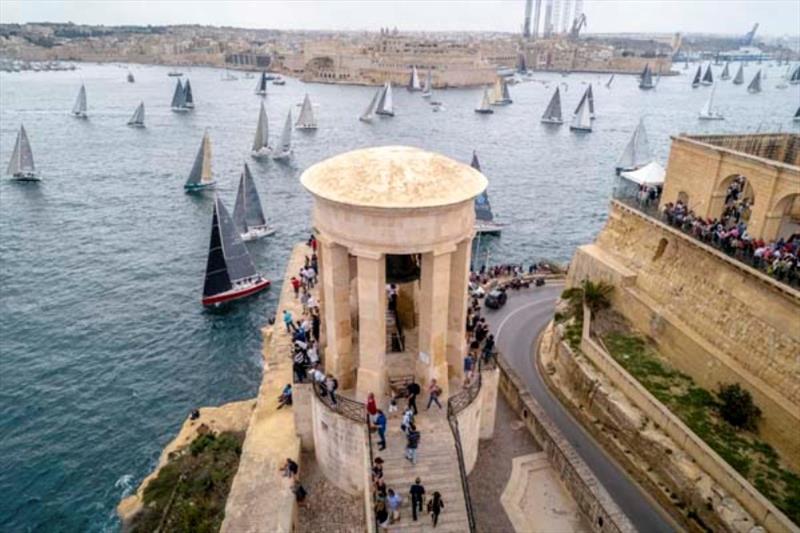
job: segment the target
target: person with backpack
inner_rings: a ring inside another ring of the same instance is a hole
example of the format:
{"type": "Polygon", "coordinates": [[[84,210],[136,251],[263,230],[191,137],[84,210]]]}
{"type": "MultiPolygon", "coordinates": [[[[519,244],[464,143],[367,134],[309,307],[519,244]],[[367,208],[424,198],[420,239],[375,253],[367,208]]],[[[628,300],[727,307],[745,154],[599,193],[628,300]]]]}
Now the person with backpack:
{"type": "Polygon", "coordinates": [[[417,462],[417,451],[420,439],[420,434],[417,430],[415,425],[412,422],[409,426],[407,434],[407,441],[405,457],[415,466],[417,462]]]}

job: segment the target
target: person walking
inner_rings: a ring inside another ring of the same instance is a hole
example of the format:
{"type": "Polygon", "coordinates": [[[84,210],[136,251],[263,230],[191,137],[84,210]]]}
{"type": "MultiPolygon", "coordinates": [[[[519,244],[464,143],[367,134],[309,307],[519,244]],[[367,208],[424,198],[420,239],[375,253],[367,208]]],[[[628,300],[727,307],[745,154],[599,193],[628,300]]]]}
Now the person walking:
{"type": "Polygon", "coordinates": [[[435,528],[438,522],[439,515],[445,506],[442,498],[440,493],[437,491],[433,493],[432,499],[428,503],[428,510],[431,514],[433,527],[435,528]]]}
{"type": "Polygon", "coordinates": [[[328,391],[329,396],[333,405],[337,405],[336,392],[338,388],[338,381],[331,373],[327,374],[325,385],[328,391]]]}
{"type": "Polygon", "coordinates": [[[417,512],[422,513],[424,500],[425,491],[424,487],[421,483],[421,479],[417,477],[411,486],[409,491],[411,499],[412,509],[412,518],[415,522],[417,519],[417,512]]]}
{"type": "Polygon", "coordinates": [[[401,423],[401,429],[407,436],[410,426],[414,424],[414,413],[412,407],[407,407],[403,414],[403,417],[401,423]]]}
{"type": "Polygon", "coordinates": [[[379,527],[383,529],[387,529],[389,524],[389,514],[386,508],[385,502],[379,500],[375,506],[375,517],[379,527]]]}
{"type": "Polygon", "coordinates": [[[378,410],[375,419],[375,426],[376,426],[379,438],[378,446],[380,451],[384,450],[386,447],[386,440],[385,435],[387,423],[387,419],[382,410],[378,410]]]}
{"type": "Polygon", "coordinates": [[[367,397],[366,405],[366,409],[369,416],[369,422],[374,425],[378,410],[374,394],[374,393],[370,392],[367,397]]]}
{"type": "Polygon", "coordinates": [[[298,298],[301,285],[300,281],[296,276],[292,276],[290,280],[291,285],[293,289],[295,298],[298,298]]]}
{"type": "Polygon", "coordinates": [[[429,397],[427,405],[426,410],[430,409],[432,403],[434,403],[441,409],[443,408],[439,400],[439,396],[441,395],[442,391],[441,387],[438,384],[436,379],[432,379],[430,384],[428,390],[429,397]]]}
{"type": "Polygon", "coordinates": [[[288,309],[284,309],[283,314],[283,321],[285,325],[287,333],[293,333],[291,332],[297,329],[294,325],[293,317],[291,313],[288,309]]]}
{"type": "Polygon", "coordinates": [[[390,515],[390,523],[396,522],[400,520],[400,508],[402,504],[402,497],[398,494],[396,494],[394,490],[388,488],[387,503],[388,508],[390,515]]]}
{"type": "Polygon", "coordinates": [[[413,381],[407,385],[406,389],[408,397],[408,406],[413,409],[413,413],[416,415],[418,411],[416,404],[416,397],[421,391],[419,384],[413,381]]]}
{"type": "Polygon", "coordinates": [[[495,343],[494,336],[493,334],[489,334],[486,339],[484,343],[483,350],[483,359],[484,363],[488,364],[492,357],[494,351],[495,343]]]}
{"type": "Polygon", "coordinates": [[[420,434],[417,430],[415,425],[412,423],[409,427],[407,434],[406,457],[414,466],[417,462],[417,454],[420,438],[420,434]]]}

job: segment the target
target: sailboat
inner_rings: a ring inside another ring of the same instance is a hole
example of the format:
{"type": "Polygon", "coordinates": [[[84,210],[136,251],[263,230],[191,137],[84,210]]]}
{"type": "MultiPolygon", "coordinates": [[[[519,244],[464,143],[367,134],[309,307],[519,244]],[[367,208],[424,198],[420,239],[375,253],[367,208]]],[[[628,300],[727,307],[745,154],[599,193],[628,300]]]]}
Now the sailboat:
{"type": "Polygon", "coordinates": [[[168,76],[171,77],[178,77],[182,76],[182,72],[174,69],[168,72],[168,76]]]}
{"type": "Polygon", "coordinates": [[[185,100],[186,95],[182,84],[180,79],[178,79],[171,103],[171,110],[174,112],[187,112],[188,110],[185,100]]]}
{"type": "Polygon", "coordinates": [[[508,105],[513,102],[510,96],[508,86],[504,78],[498,77],[493,88],[491,99],[491,105],[508,105]]]}
{"type": "Polygon", "coordinates": [[[644,90],[653,89],[655,86],[653,82],[652,75],[652,71],[647,63],[641,75],[640,83],[639,84],[639,88],[644,90]]]}
{"type": "Polygon", "coordinates": [[[581,98],[581,99],[576,107],[574,114],[578,114],[581,104],[582,106],[585,102],[588,103],[589,114],[591,119],[595,119],[594,110],[594,104],[593,97],[592,86],[590,83],[581,98]]]}
{"type": "Polygon", "coordinates": [[[561,125],[563,123],[561,107],[559,87],[557,87],[541,119],[541,123],[561,125]]]}
{"type": "Polygon", "coordinates": [[[255,94],[263,96],[267,95],[267,83],[268,81],[266,72],[262,70],[261,76],[258,81],[255,90],[255,94]]]}
{"type": "Polygon", "coordinates": [[[214,187],[216,183],[213,178],[211,164],[211,146],[208,132],[206,131],[203,137],[200,148],[198,151],[188,178],[184,186],[185,192],[196,192],[206,190],[214,187]]]}
{"type": "Polygon", "coordinates": [[[249,241],[273,234],[275,230],[267,225],[262,209],[260,198],[248,166],[245,162],[244,170],[241,175],[234,207],[233,219],[240,236],[245,241],[249,241]]]}
{"type": "Polygon", "coordinates": [[[192,90],[188,77],[184,84],[184,106],[188,109],[193,109],[194,107],[192,90]]]}
{"type": "Polygon", "coordinates": [[[431,98],[433,93],[432,92],[432,73],[431,69],[428,69],[425,82],[422,93],[423,98],[431,98]]]}
{"type": "Polygon", "coordinates": [[[521,74],[525,74],[528,70],[526,58],[524,52],[518,52],[517,68],[517,72],[521,74]]]}
{"type": "Polygon", "coordinates": [[[359,118],[360,121],[365,122],[371,122],[375,116],[379,100],[383,93],[383,87],[377,89],[372,98],[368,106],[359,118]]]}
{"type": "Polygon", "coordinates": [[[790,77],[789,78],[789,84],[795,85],[796,84],[800,84],[800,65],[798,65],[792,73],[790,77]]]}
{"type": "Polygon", "coordinates": [[[129,71],[127,74],[127,81],[130,83],[134,83],[135,81],[134,75],[129,71]]]}
{"type": "Polygon", "coordinates": [[[726,62],[722,71],[720,75],[720,79],[724,81],[729,80],[731,77],[729,70],[729,62],[726,62]]]}
{"type": "Polygon", "coordinates": [[[74,105],[72,111],[73,116],[84,119],[88,117],[87,112],[87,98],[86,93],[85,86],[82,84],[77,97],[74,105]]]}
{"type": "Polygon", "coordinates": [[[202,301],[203,306],[213,306],[254,294],[270,286],[270,281],[259,274],[245,245],[239,236],[233,221],[219,196],[215,196],[212,224],[202,301]]]}
{"type": "Polygon", "coordinates": [[[141,128],[145,127],[144,121],[145,119],[145,110],[143,102],[140,102],[127,124],[129,126],[137,127],[141,128]]]}
{"type": "Polygon", "coordinates": [[[605,87],[610,88],[615,76],[616,75],[612,74],[606,83],[605,87]]]}
{"type": "Polygon", "coordinates": [[[271,154],[272,150],[269,144],[268,122],[268,118],[265,111],[264,105],[262,100],[260,107],[258,122],[251,152],[251,156],[257,159],[271,154]]]}
{"type": "Polygon", "coordinates": [[[476,113],[485,114],[490,114],[494,112],[490,106],[490,102],[489,91],[488,87],[485,86],[479,106],[475,110],[476,113]]]}
{"type": "Polygon", "coordinates": [[[592,130],[591,119],[587,99],[583,99],[579,105],[570,127],[570,130],[582,132],[591,132],[592,130]]]}
{"type": "Polygon", "coordinates": [[[754,77],[748,86],[747,91],[752,94],[761,92],[761,70],[759,70],[754,77]]]}
{"type": "Polygon", "coordinates": [[[701,110],[699,114],[699,119],[704,120],[723,120],[724,116],[720,113],[715,111],[713,108],[713,101],[715,93],[716,87],[716,83],[712,88],[709,98],[704,106],[701,110]]]}
{"type": "Polygon", "coordinates": [[[408,85],[407,86],[408,91],[421,91],[422,89],[418,73],[416,66],[412,66],[411,72],[408,85]]]}
{"type": "MultiPolygon", "coordinates": [[[[475,223],[474,227],[476,234],[500,234],[503,225],[495,222],[488,196],[488,192],[484,189],[474,200],[475,218],[475,223]]],[[[482,172],[476,152],[473,151],[471,166],[479,172],[482,172]]]]}
{"type": "Polygon", "coordinates": [[[800,122],[800,106],[799,106],[795,114],[794,113],[793,121],[798,122],[800,122]]]}
{"type": "Polygon", "coordinates": [[[705,73],[702,78],[701,83],[702,85],[709,86],[713,84],[713,75],[712,71],[711,64],[709,64],[705,73]]]}
{"type": "Polygon", "coordinates": [[[272,160],[286,160],[291,156],[292,152],[291,133],[292,135],[292,121],[291,108],[288,113],[278,145],[273,149],[272,160]]]}
{"type": "Polygon", "coordinates": [[[740,63],[739,68],[734,78],[732,83],[737,85],[745,83],[744,82],[744,77],[743,64],[740,63]]]}
{"type": "Polygon", "coordinates": [[[314,116],[312,104],[309,95],[306,94],[295,126],[297,129],[308,130],[313,130],[317,129],[317,123],[314,116]]]}
{"type": "Polygon", "coordinates": [[[699,64],[691,85],[693,87],[691,88],[696,88],[700,86],[702,74],[702,68],[699,64]]]}
{"type": "Polygon", "coordinates": [[[643,120],[641,118],[631,138],[625,148],[616,165],[617,174],[624,171],[629,171],[636,170],[648,164],[653,161],[643,120]]]}
{"type": "Polygon", "coordinates": [[[7,168],[7,174],[11,175],[13,179],[20,181],[37,181],[41,180],[36,175],[34,162],[31,148],[24,125],[21,125],[17,135],[12,155],[7,168]]]}
{"type": "Polygon", "coordinates": [[[383,88],[376,110],[377,115],[394,117],[392,90],[391,82],[386,82],[383,88]]]}

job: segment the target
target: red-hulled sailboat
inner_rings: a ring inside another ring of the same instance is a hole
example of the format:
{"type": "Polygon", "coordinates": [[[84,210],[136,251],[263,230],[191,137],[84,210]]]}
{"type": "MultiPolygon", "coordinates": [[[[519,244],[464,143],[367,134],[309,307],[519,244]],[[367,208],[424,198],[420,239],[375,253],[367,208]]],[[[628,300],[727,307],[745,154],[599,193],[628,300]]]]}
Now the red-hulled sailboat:
{"type": "Polygon", "coordinates": [[[257,272],[248,251],[240,237],[232,219],[220,198],[216,195],[215,199],[209,249],[202,302],[204,306],[218,305],[225,302],[249,296],[269,287],[271,282],[257,272]]]}

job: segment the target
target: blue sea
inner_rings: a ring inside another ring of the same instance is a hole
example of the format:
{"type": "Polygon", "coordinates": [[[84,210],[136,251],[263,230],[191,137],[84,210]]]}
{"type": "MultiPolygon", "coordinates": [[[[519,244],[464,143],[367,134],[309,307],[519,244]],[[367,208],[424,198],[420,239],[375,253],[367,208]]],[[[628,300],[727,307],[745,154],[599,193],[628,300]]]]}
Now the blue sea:
{"type": "MultiPolygon", "coordinates": [[[[200,301],[211,221],[212,197],[186,195],[182,189],[205,130],[211,135],[214,171],[222,198],[231,209],[243,162],[249,162],[276,235],[247,245],[259,269],[279,284],[291,244],[308,236],[310,200],[297,179],[307,166],[348,149],[401,143],[434,150],[468,163],[476,149],[489,184],[489,195],[496,217],[507,225],[500,239],[482,239],[480,262],[551,260],[567,262],[577,245],[591,240],[604,223],[614,179],[613,166],[640,117],[644,118],[653,151],[665,165],[671,136],[681,132],[799,131],[791,119],[800,101],[800,86],[776,90],[783,67],[761,65],[768,72],[762,94],[749,95],[744,87],[721,82],[715,101],[728,120],[702,123],[696,119],[710,88],[690,89],[691,69],[661,80],[655,91],[640,91],[633,76],[617,76],[609,89],[604,86],[608,76],[538,74],[510,89],[514,103],[488,116],[474,114],[481,89],[438,91],[445,108],[436,114],[419,94],[395,90],[396,117],[365,124],[356,120],[373,95],[374,88],[307,84],[289,78],[283,87],[270,85],[265,101],[272,136],[276,137],[290,108],[296,116],[305,93],[310,95],[319,124],[317,132],[294,132],[295,156],[289,164],[251,161],[249,155],[261,98],[254,95],[255,78],[223,81],[220,69],[188,68],[197,109],[182,116],[168,109],[175,83],[163,66],[81,64],[76,71],[0,73],[0,163],[7,164],[20,123],[26,126],[42,183],[29,185],[0,179],[0,492],[0,530],[86,532],[117,530],[114,507],[155,465],[162,447],[174,436],[191,408],[253,397],[261,380],[260,328],[275,311],[277,288],[218,311],[203,310],[200,301]],[[588,82],[593,83],[597,116],[592,134],[579,134],[538,123],[556,85],[561,83],[565,117],[570,116],[588,82]],[[68,115],[82,82],[86,85],[90,118],[84,122],[68,115]],[[147,129],[125,127],[138,102],[145,101],[147,129]],[[130,69],[137,82],[125,82],[130,69]]],[[[745,69],[749,79],[757,66],[745,69]]]]}

